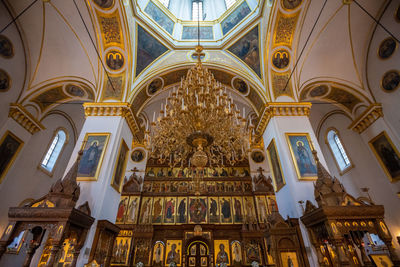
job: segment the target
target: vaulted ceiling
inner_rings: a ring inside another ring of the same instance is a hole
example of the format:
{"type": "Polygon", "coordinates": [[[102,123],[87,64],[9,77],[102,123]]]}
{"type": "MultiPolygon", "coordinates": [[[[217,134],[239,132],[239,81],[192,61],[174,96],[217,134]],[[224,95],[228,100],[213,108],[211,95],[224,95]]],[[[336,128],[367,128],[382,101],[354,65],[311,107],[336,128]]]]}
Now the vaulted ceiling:
{"type": "MultiPolygon", "coordinates": [[[[73,1],[55,0],[38,1],[17,20],[16,24],[5,30],[3,34],[10,37],[15,47],[15,57],[4,63],[0,61],[0,67],[7,70],[13,81],[11,90],[15,91],[13,102],[20,103],[35,116],[39,118],[61,103],[71,101],[115,101],[135,103],[135,98],[157,77],[176,77],[194,63],[191,47],[196,44],[196,40],[183,41],[177,37],[176,32],[183,24],[177,18],[172,35],[162,28],[163,23],[150,15],[142,16],[146,8],[139,0],[77,0],[73,1]]],[[[367,69],[370,51],[376,50],[379,43],[372,42],[376,29],[376,23],[354,3],[346,4],[342,1],[275,0],[271,1],[248,1],[251,12],[238,19],[242,27],[229,26],[225,34],[219,29],[220,39],[202,40],[205,47],[204,65],[221,73],[220,78],[232,77],[225,82],[230,88],[235,77],[244,80],[252,94],[238,94],[258,115],[265,102],[316,100],[334,103],[353,118],[369,105],[375,101],[373,90],[367,69]],[[288,59],[283,62],[281,57],[286,52],[288,59]]],[[[358,0],[360,4],[379,20],[394,1],[358,0]]],[[[24,0],[6,1],[8,16],[2,16],[1,25],[5,25],[28,5],[24,0]]],[[[238,0],[234,7],[215,22],[220,24],[245,2],[238,0]]]]}

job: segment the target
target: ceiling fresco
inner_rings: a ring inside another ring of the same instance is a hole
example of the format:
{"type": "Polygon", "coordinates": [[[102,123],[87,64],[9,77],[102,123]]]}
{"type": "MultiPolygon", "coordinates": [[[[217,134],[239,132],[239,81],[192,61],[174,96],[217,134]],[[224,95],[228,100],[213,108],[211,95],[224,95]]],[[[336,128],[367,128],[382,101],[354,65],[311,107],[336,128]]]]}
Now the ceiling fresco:
{"type": "Polygon", "coordinates": [[[357,92],[357,90],[349,87],[344,84],[328,81],[321,81],[312,83],[302,90],[300,97],[301,101],[314,101],[314,100],[332,103],[337,106],[347,114],[354,118],[356,117],[356,109],[361,106],[366,107],[370,106],[372,103],[368,98],[368,97],[357,92]]]}
{"type": "Polygon", "coordinates": [[[144,11],[160,26],[165,30],[171,35],[172,35],[174,29],[174,25],[175,25],[174,21],[159,8],[153,1],[149,1],[144,11]]]}
{"type": "Polygon", "coordinates": [[[49,85],[42,89],[37,90],[24,100],[23,104],[28,105],[34,103],[40,110],[41,114],[44,114],[53,108],[63,103],[68,102],[75,101],[86,102],[90,102],[94,101],[95,93],[89,86],[79,81],[66,81],[64,82],[57,82],[53,84],[49,85]]]}
{"type": "Polygon", "coordinates": [[[149,33],[141,26],[137,24],[137,42],[136,61],[135,76],[137,76],[145,69],[154,61],[159,57],[168,51],[168,48],[155,38],[149,33]]]}
{"type": "MultiPolygon", "coordinates": [[[[182,77],[186,75],[189,68],[185,67],[177,70],[162,74],[151,80],[146,84],[141,87],[138,92],[135,96],[132,101],[132,108],[137,117],[138,115],[145,104],[154,94],[149,94],[149,87],[154,81],[161,80],[159,87],[154,95],[157,94],[162,90],[172,88],[170,87],[174,85],[178,85],[182,77]]],[[[264,101],[253,87],[249,86],[248,82],[243,79],[228,72],[223,71],[219,69],[208,67],[209,71],[214,75],[215,79],[223,84],[229,88],[236,88],[232,86],[233,82],[239,78],[246,83],[249,87],[245,93],[243,93],[238,90],[237,91],[251,103],[255,109],[258,114],[260,114],[264,107],[264,101]]],[[[155,84],[159,84],[157,81],[155,84]]]]}
{"type": "MultiPolygon", "coordinates": [[[[147,1],[143,0],[132,0],[132,8],[133,12],[142,22],[151,27],[161,35],[169,42],[171,46],[182,47],[193,47],[197,38],[197,20],[192,18],[190,1],[178,1],[170,2],[168,7],[164,6],[161,2],[154,0],[147,1]]],[[[262,0],[239,0],[234,2],[233,5],[227,8],[224,0],[215,0],[204,3],[204,12],[201,19],[202,32],[201,37],[206,47],[211,46],[220,46],[222,42],[229,42],[229,38],[224,38],[232,35],[232,33],[244,30],[247,21],[254,21],[261,16],[266,1],[262,0]]]]}
{"type": "MultiPolygon", "coordinates": [[[[197,28],[194,22],[182,22],[181,29],[177,31],[177,22],[156,0],[146,1],[140,6],[139,1],[105,0],[85,0],[79,7],[82,12],[88,25],[89,36],[79,17],[73,16],[76,12],[75,7],[67,2],[43,2],[38,7],[38,16],[32,16],[30,24],[35,26],[42,19],[46,24],[38,24],[41,31],[27,32],[27,44],[30,48],[27,60],[28,77],[17,103],[36,106],[40,117],[58,104],[70,101],[130,102],[140,107],[149,97],[178,82],[187,73],[187,66],[194,63],[190,50],[196,44],[197,28]],[[70,30],[69,36],[74,36],[75,44],[64,47],[51,41],[65,35],[70,30]],[[61,64],[55,64],[55,68],[48,68],[50,59],[54,59],[54,52],[49,47],[59,47],[61,64]],[[42,37],[43,44],[37,42],[38,35],[42,37]],[[94,40],[94,47],[90,41],[89,34],[94,40]],[[75,56],[70,49],[77,51],[81,49],[75,56]],[[52,16],[43,17],[44,12],[52,16]]],[[[205,21],[202,26],[203,39],[214,39],[212,44],[202,40],[205,50],[204,64],[208,66],[220,82],[234,88],[250,101],[258,113],[262,112],[265,103],[276,101],[307,101],[322,100],[333,103],[354,117],[359,106],[368,106],[375,101],[369,83],[360,74],[365,66],[365,59],[362,55],[369,37],[371,23],[350,5],[333,2],[324,10],[325,14],[317,24],[303,55],[299,55],[315,19],[315,11],[320,9],[316,2],[302,0],[242,1],[237,2],[215,22],[221,24],[219,37],[212,21],[205,21]],[[366,29],[359,33],[360,38],[352,36],[356,30],[352,16],[367,24],[366,29]],[[298,60],[298,67],[292,72],[298,60]],[[336,37],[339,31],[341,38],[336,37]],[[328,86],[318,88],[322,84],[328,86]]],[[[375,56],[380,60],[389,61],[396,48],[385,36],[378,44],[380,49],[375,56]],[[385,47],[384,40],[388,43],[385,47]]],[[[12,91],[15,80],[11,72],[7,71],[8,86],[3,85],[2,90],[12,91]]],[[[381,4],[369,3],[367,7],[374,14],[378,14],[381,4]]],[[[379,77],[379,83],[390,70],[386,69],[379,77]]],[[[23,5],[17,1],[13,6],[19,11],[23,5]]],[[[15,51],[2,51],[4,57],[15,51]]],[[[386,85],[394,91],[396,86],[386,85]]]]}
{"type": "Polygon", "coordinates": [[[240,39],[227,49],[233,54],[245,63],[261,78],[260,52],[259,37],[259,29],[258,25],[248,32],[240,39]]]}

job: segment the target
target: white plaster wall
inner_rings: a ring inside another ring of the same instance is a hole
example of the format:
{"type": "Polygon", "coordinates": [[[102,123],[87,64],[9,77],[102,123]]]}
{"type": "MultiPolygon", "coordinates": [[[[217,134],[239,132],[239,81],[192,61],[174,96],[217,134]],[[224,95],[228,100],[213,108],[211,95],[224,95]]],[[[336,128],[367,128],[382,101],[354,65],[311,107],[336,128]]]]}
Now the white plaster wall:
{"type": "MultiPolygon", "coordinates": [[[[370,188],[369,194],[374,202],[385,207],[385,220],[394,238],[400,235],[400,213],[398,208],[400,204],[400,199],[396,196],[396,192],[400,191],[400,183],[391,183],[379,164],[372,151],[368,145],[368,141],[384,130],[388,131],[383,120],[375,122],[373,126],[361,136],[357,133],[348,129],[348,125],[352,122],[347,117],[341,114],[334,114],[326,119],[322,125],[318,139],[332,175],[336,176],[343,184],[347,192],[351,194],[355,197],[368,196],[359,189],[365,187],[370,188]],[[325,138],[327,131],[331,126],[338,130],[342,142],[354,166],[353,168],[341,175],[340,174],[334,158],[328,146],[325,142],[325,138]]],[[[399,249],[398,243],[394,240],[395,247],[399,249]]]]}
{"type": "MultiPolygon", "coordinates": [[[[291,117],[286,116],[284,117],[274,117],[271,119],[263,136],[266,148],[268,146],[273,138],[275,139],[277,150],[282,166],[283,175],[286,183],[276,194],[279,211],[283,218],[291,217],[294,218],[299,218],[303,215],[303,211],[298,201],[302,201],[306,202],[308,200],[315,204],[313,181],[302,181],[298,180],[293,161],[290,152],[285,133],[309,133],[313,145],[318,154],[321,163],[326,166],[325,161],[319,146],[318,141],[315,135],[308,117],[303,116],[291,117]]],[[[311,266],[318,266],[318,263],[314,247],[311,245],[307,231],[301,221],[299,221],[304,242],[307,250],[312,253],[308,253],[308,259],[311,266]]]]}
{"type": "MultiPolygon", "coordinates": [[[[387,71],[392,70],[400,71],[400,58],[399,43],[397,43],[397,48],[391,57],[383,60],[378,57],[377,53],[379,46],[383,40],[389,37],[388,33],[378,26],[372,38],[366,60],[366,67],[365,71],[368,86],[378,103],[382,103],[385,119],[388,123],[390,128],[400,137],[400,119],[398,105],[400,102],[400,85],[395,91],[389,92],[383,90],[381,86],[381,81],[383,76],[387,71]]],[[[400,22],[396,21],[394,16],[395,10],[400,6],[400,0],[391,1],[391,2],[380,21],[386,28],[399,38],[400,34],[400,22]]]]}
{"type": "MultiPolygon", "coordinates": [[[[24,84],[26,70],[25,69],[26,64],[24,50],[21,39],[15,24],[12,24],[1,34],[5,36],[12,42],[14,49],[14,56],[11,58],[5,58],[0,55],[0,68],[7,72],[11,79],[11,87],[8,91],[4,92],[0,92],[0,127],[6,123],[8,116],[9,103],[17,102],[16,101],[23,88],[24,84]]],[[[0,10],[0,27],[2,28],[12,20],[2,2],[0,10]]]]}
{"type": "MultiPolygon", "coordinates": [[[[73,152],[67,168],[65,174],[76,160],[78,152],[80,149],[86,133],[110,133],[108,144],[104,155],[98,179],[97,181],[83,181],[79,182],[81,189],[81,193],[77,205],[78,206],[88,201],[91,211],[91,216],[96,219],[89,232],[84,246],[81,251],[77,266],[82,266],[87,263],[91,246],[97,225],[97,220],[107,220],[115,224],[116,215],[120,198],[120,194],[111,186],[111,182],[115,167],[118,152],[122,138],[130,149],[132,141],[132,135],[128,126],[124,118],[120,117],[108,116],[110,117],[88,117],[86,120],[73,152]]],[[[127,172],[126,176],[130,175],[127,172]]]]}
{"type": "MultiPolygon", "coordinates": [[[[8,130],[24,141],[24,145],[18,154],[14,162],[0,185],[0,233],[2,233],[8,221],[7,215],[9,207],[17,206],[24,200],[28,198],[39,198],[48,193],[51,185],[59,178],[63,175],[64,171],[75,145],[75,138],[73,129],[69,121],[63,116],[57,114],[53,114],[44,118],[42,122],[46,129],[36,133],[32,136],[23,128],[12,119],[8,118],[0,131],[1,136],[8,130]],[[60,127],[66,128],[69,139],[55,167],[53,176],[50,176],[37,168],[43,158],[52,139],[55,130],[60,127]]],[[[75,124],[79,133],[84,115],[76,110],[82,110],[71,105],[65,105],[58,109],[72,114],[76,113],[82,117],[76,117],[75,124]]]]}
{"type": "Polygon", "coordinates": [[[325,161],[321,152],[316,138],[308,118],[303,116],[299,117],[275,117],[271,119],[264,135],[264,140],[266,147],[274,137],[281,162],[286,185],[276,194],[279,209],[283,217],[289,216],[292,217],[300,217],[303,213],[298,201],[302,200],[304,201],[309,200],[315,203],[313,181],[299,181],[294,167],[288,144],[286,138],[285,133],[309,133],[312,142],[317,152],[321,163],[326,166],[325,161]]]}

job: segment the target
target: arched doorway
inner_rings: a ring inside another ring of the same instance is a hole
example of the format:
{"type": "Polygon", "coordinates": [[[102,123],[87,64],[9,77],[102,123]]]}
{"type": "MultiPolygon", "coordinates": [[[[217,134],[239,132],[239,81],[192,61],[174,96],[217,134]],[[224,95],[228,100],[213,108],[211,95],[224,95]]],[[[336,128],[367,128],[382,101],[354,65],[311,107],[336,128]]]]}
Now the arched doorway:
{"type": "Polygon", "coordinates": [[[206,267],[210,266],[209,252],[209,248],[208,244],[204,241],[200,240],[195,240],[191,242],[190,242],[188,246],[187,245],[186,256],[186,262],[188,267],[206,267]]]}

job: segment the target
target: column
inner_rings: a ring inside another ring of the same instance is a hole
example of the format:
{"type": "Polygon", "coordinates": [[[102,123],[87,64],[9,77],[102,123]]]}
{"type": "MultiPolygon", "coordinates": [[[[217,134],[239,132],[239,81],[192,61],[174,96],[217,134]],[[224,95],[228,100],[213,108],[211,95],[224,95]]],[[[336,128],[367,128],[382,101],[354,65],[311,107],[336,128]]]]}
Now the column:
{"type": "MultiPolygon", "coordinates": [[[[137,137],[131,132],[138,133],[138,127],[129,103],[84,103],[86,119],[66,171],[66,173],[75,161],[79,151],[84,143],[85,137],[89,134],[109,134],[107,145],[104,146],[98,168],[98,174],[96,180],[90,180],[82,178],[78,178],[81,190],[80,197],[76,206],[78,206],[88,201],[91,210],[91,214],[96,220],[89,231],[85,242],[81,249],[85,252],[79,255],[76,265],[81,267],[89,261],[89,252],[91,248],[96,230],[98,220],[107,220],[115,223],[120,197],[120,191],[125,177],[130,174],[125,174],[126,170],[126,164],[129,160],[131,146],[134,137],[137,137]],[[120,186],[112,186],[113,178],[115,173],[121,146],[122,148],[124,142],[127,147],[127,152],[120,182],[120,186]]],[[[81,160],[86,156],[83,155],[81,160]]]]}
{"type": "MultiPolygon", "coordinates": [[[[273,138],[274,139],[283,174],[285,184],[276,194],[279,211],[283,218],[290,217],[300,218],[304,213],[299,201],[304,201],[304,204],[308,200],[317,206],[314,196],[314,187],[313,182],[317,179],[303,179],[299,178],[286,134],[307,134],[312,146],[317,152],[321,163],[326,167],[326,163],[308,117],[311,107],[311,103],[268,103],[257,129],[257,133],[263,133],[263,139],[266,150],[273,138]]],[[[310,241],[307,231],[304,225],[300,221],[300,227],[305,245],[308,250],[312,251],[311,256],[308,252],[309,261],[311,266],[318,265],[318,261],[316,252],[310,241]]]]}

